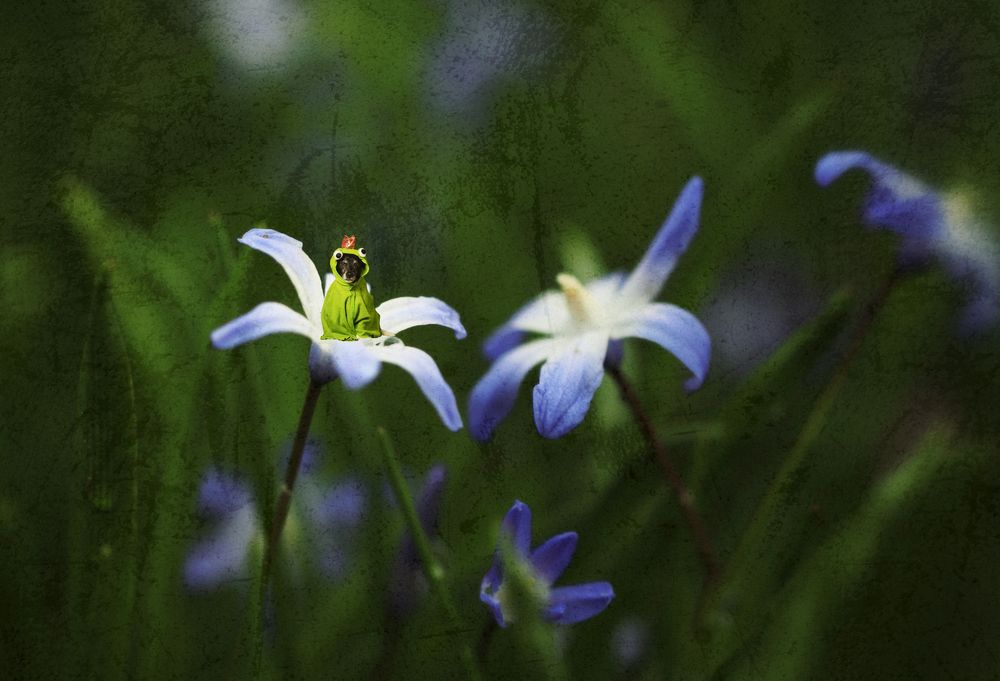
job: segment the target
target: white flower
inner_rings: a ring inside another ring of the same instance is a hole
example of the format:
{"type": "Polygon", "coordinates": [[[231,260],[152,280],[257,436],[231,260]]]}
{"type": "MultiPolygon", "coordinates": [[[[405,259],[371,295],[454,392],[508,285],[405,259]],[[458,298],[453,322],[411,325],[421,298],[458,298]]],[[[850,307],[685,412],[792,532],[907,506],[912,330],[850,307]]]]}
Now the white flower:
{"type": "MultiPolygon", "coordinates": [[[[305,314],[301,314],[280,303],[266,302],[215,330],[211,335],[212,344],[218,349],[229,349],[274,333],[297,333],[312,340],[308,363],[313,381],[324,383],[339,377],[349,389],[359,389],[376,378],[383,362],[399,366],[411,374],[446,426],[452,430],[459,430],[462,424],[453,392],[442,376],[433,359],[424,351],[406,345],[395,335],[417,325],[438,324],[452,329],[459,340],[467,335],[457,312],[442,301],[431,297],[401,297],[386,301],[377,307],[383,331],[393,335],[355,341],[322,340],[321,312],[325,289],[314,264],[302,249],[302,243],[282,233],[268,229],[250,229],[239,241],[274,258],[285,270],[297,292],[305,314]]],[[[333,278],[328,274],[327,287],[333,278]]]]}
{"type": "Polygon", "coordinates": [[[708,369],[711,339],[702,324],[690,313],[674,305],[652,302],[697,230],[703,186],[700,177],[688,181],[669,216],[632,274],[615,273],[583,284],[570,274],[559,274],[557,279],[562,291],[547,291],[526,305],[488,339],[484,347],[486,355],[497,360],[472,391],[469,406],[470,428],[475,438],[485,441],[513,406],[520,385],[528,371],[543,361],[539,382],[533,392],[534,417],[539,433],[548,438],[560,437],[581,423],[603,375],[606,355],[611,359],[620,351],[620,339],[635,337],[653,341],[676,356],[694,375],[685,385],[690,391],[700,386],[708,369]],[[543,338],[520,344],[526,333],[544,334],[543,338]]]}

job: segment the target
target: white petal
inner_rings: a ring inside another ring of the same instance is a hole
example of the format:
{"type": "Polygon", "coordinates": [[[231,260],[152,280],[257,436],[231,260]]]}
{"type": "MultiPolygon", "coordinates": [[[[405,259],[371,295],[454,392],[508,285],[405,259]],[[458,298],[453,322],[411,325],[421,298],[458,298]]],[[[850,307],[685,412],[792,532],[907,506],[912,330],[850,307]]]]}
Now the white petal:
{"type": "Polygon", "coordinates": [[[572,317],[564,294],[560,291],[553,290],[544,292],[528,303],[515,313],[505,326],[522,331],[554,335],[567,330],[572,324],[572,317]]]}
{"type": "Polygon", "coordinates": [[[349,389],[358,389],[368,384],[376,378],[381,368],[381,363],[364,341],[343,341],[331,339],[314,341],[310,354],[310,369],[313,380],[323,383],[339,377],[349,389]]]}
{"type": "Polygon", "coordinates": [[[684,385],[687,390],[697,389],[702,383],[708,370],[710,357],[710,338],[706,329],[694,315],[678,306],[662,303],[651,303],[641,308],[632,315],[629,322],[616,329],[613,335],[615,338],[636,337],[645,339],[656,343],[674,355],[694,374],[684,385]]]}
{"type": "Polygon", "coordinates": [[[273,229],[250,229],[238,241],[269,255],[280,264],[292,282],[297,292],[307,318],[316,325],[321,325],[320,317],[324,293],[318,272],[313,262],[303,251],[301,242],[273,229]]]}
{"type": "Polygon", "coordinates": [[[323,289],[324,291],[324,295],[328,292],[330,287],[333,283],[335,279],[334,275],[329,272],[324,275],[324,285],[323,289]]]}
{"type": "Polygon", "coordinates": [[[438,298],[423,297],[399,297],[384,302],[376,308],[381,320],[381,328],[395,334],[415,326],[431,324],[441,325],[454,330],[456,338],[463,339],[467,334],[457,312],[438,298]]]}
{"type": "Polygon", "coordinates": [[[211,335],[212,344],[219,349],[229,349],[274,333],[297,333],[311,339],[315,339],[321,334],[303,315],[282,304],[274,302],[266,302],[259,305],[249,312],[214,330],[211,335]]]}
{"type": "Polygon", "coordinates": [[[453,391],[443,378],[435,362],[425,351],[398,343],[371,345],[370,352],[380,360],[400,367],[412,375],[423,393],[431,403],[446,426],[455,432],[463,426],[453,391]]]}

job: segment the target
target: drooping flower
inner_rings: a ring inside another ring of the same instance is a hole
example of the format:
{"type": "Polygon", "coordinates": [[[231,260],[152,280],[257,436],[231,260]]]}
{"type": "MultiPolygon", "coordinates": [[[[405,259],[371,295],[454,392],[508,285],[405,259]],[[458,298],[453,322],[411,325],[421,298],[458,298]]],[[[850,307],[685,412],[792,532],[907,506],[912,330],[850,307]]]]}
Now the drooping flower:
{"type": "Polygon", "coordinates": [[[701,386],[709,367],[710,339],[705,327],[689,312],[672,304],[652,302],[697,230],[703,189],[702,179],[695,177],[686,184],[673,208],[636,268],[627,276],[619,271],[584,284],[568,273],[556,276],[562,291],[547,291],[524,306],[483,344],[486,355],[496,361],[471,392],[469,404],[470,429],[475,438],[485,441],[513,406],[520,385],[528,371],[543,362],[539,382],[533,390],[534,419],[539,432],[547,438],[558,438],[576,427],[585,417],[593,396],[604,375],[604,362],[618,360],[623,338],[634,337],[650,340],[675,355],[693,374],[684,386],[691,391],[701,386]],[[527,333],[543,334],[542,338],[520,344],[527,333]]]}
{"type": "MultiPolygon", "coordinates": [[[[246,579],[255,544],[264,545],[263,531],[250,487],[240,478],[213,468],[204,475],[199,491],[198,513],[212,524],[208,535],[197,543],[188,554],[184,567],[184,582],[191,590],[204,591],[228,582],[238,582],[246,579]]],[[[306,446],[296,495],[293,500],[292,516],[302,519],[316,563],[323,574],[332,579],[341,578],[346,570],[367,505],[367,498],[359,480],[348,478],[331,485],[324,485],[315,474],[318,446],[311,442],[306,446]]]]}
{"type": "Polygon", "coordinates": [[[395,364],[411,374],[446,426],[452,430],[459,430],[462,424],[453,392],[442,376],[433,359],[424,351],[404,344],[395,334],[418,325],[435,324],[451,328],[459,340],[467,335],[457,312],[439,299],[428,297],[399,297],[384,302],[376,308],[381,320],[381,329],[390,335],[353,341],[323,339],[321,313],[325,291],[333,280],[333,275],[328,273],[325,288],[313,261],[302,251],[302,243],[282,233],[268,229],[250,229],[238,241],[273,257],[285,270],[297,292],[305,314],[301,314],[280,303],[266,302],[215,330],[211,335],[214,346],[220,349],[229,349],[274,333],[297,333],[312,340],[309,357],[310,374],[315,382],[324,383],[339,377],[349,389],[360,389],[376,378],[383,363],[395,364]]]}
{"type": "MultiPolygon", "coordinates": [[[[501,523],[501,532],[512,545],[517,559],[525,561],[531,576],[532,585],[543,603],[542,619],[559,624],[573,624],[590,618],[603,611],[614,597],[613,589],[608,582],[595,582],[563,587],[552,586],[568,565],[576,548],[578,536],[575,532],[566,532],[553,537],[532,551],[530,550],[531,534],[531,509],[521,501],[515,501],[501,523]]],[[[482,580],[479,599],[488,606],[499,625],[505,627],[516,618],[505,598],[503,560],[499,548],[495,555],[493,564],[482,580]]]]}
{"type": "Polygon", "coordinates": [[[818,161],[815,170],[816,181],[825,188],[850,169],[862,169],[872,177],[872,186],[863,204],[862,217],[869,226],[886,228],[900,235],[902,239],[899,255],[901,264],[909,266],[937,259],[951,276],[967,288],[969,301],[962,315],[961,326],[965,331],[975,331],[996,322],[1000,315],[1000,254],[985,225],[970,208],[968,199],[960,192],[939,192],[913,177],[863,151],[841,151],[828,153],[818,161]]]}

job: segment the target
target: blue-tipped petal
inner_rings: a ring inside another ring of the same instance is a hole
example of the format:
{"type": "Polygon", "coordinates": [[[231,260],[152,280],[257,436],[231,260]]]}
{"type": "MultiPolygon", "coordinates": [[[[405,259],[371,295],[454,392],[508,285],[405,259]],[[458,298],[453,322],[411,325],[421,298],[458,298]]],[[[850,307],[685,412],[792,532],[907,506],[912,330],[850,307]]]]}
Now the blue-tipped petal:
{"type": "Polygon", "coordinates": [[[578,536],[576,532],[566,532],[553,537],[537,548],[531,553],[530,561],[537,575],[548,587],[563,573],[571,560],[577,546],[578,536]]]}
{"type": "Polygon", "coordinates": [[[433,324],[447,327],[453,330],[457,339],[466,338],[467,332],[460,320],[459,314],[452,308],[438,298],[422,297],[400,297],[383,302],[377,309],[383,329],[395,334],[415,326],[433,324]]]}
{"type": "Polygon", "coordinates": [[[252,504],[243,507],[235,512],[218,526],[212,535],[198,543],[189,553],[184,566],[184,581],[187,587],[194,590],[203,590],[212,588],[224,582],[242,580],[247,576],[245,571],[247,555],[250,544],[257,532],[255,510],[252,504]]]}
{"type": "Polygon", "coordinates": [[[831,152],[821,158],[815,167],[815,177],[818,184],[827,186],[851,169],[863,169],[872,177],[872,186],[864,202],[863,217],[866,223],[891,229],[910,240],[907,250],[913,255],[927,256],[926,249],[920,247],[923,243],[940,235],[945,226],[944,208],[939,194],[915,178],[877,159],[868,153],[859,151],[831,152]]]}
{"type": "Polygon", "coordinates": [[[685,383],[685,388],[690,391],[701,387],[708,370],[711,351],[711,342],[708,332],[698,319],[689,312],[672,304],[660,303],[650,303],[638,310],[615,335],[619,337],[638,337],[658,344],[679,359],[694,374],[685,383]]]}
{"type": "Polygon", "coordinates": [[[482,346],[483,354],[491,361],[496,359],[521,344],[527,334],[525,332],[510,326],[506,325],[500,327],[489,336],[482,346]]]}
{"type": "Polygon", "coordinates": [[[275,230],[255,228],[245,233],[238,241],[269,255],[280,264],[295,287],[307,318],[317,326],[321,324],[320,315],[324,297],[322,284],[315,265],[302,249],[302,242],[275,230]]]}
{"type": "Polygon", "coordinates": [[[604,371],[603,364],[608,345],[608,336],[602,332],[589,332],[561,340],[557,351],[542,367],[539,384],[533,390],[533,401],[535,422],[540,434],[547,438],[558,438],[578,426],[586,414],[594,394],[603,377],[604,371]]]}
{"type": "Polygon", "coordinates": [[[550,591],[549,605],[545,608],[544,615],[546,619],[558,624],[573,624],[590,618],[602,612],[609,604],[614,597],[614,592],[610,584],[606,582],[596,582],[585,584],[555,588],[550,591]]]}
{"type": "Polygon", "coordinates": [[[499,601],[492,595],[484,591],[480,591],[480,600],[488,606],[495,620],[500,627],[503,628],[507,627],[499,601]]]}
{"type": "Polygon", "coordinates": [[[318,337],[316,330],[306,317],[282,304],[274,302],[266,302],[260,304],[247,313],[214,330],[210,337],[213,344],[217,349],[230,349],[267,335],[278,333],[296,333],[311,339],[318,337]]]}
{"type": "Polygon", "coordinates": [[[684,253],[698,228],[703,189],[703,183],[700,177],[693,177],[683,188],[670,213],[637,266],[625,282],[621,290],[622,297],[632,300],[648,301],[653,299],[660,291],[667,278],[674,268],[680,255],[684,253]]]}
{"type": "Polygon", "coordinates": [[[518,390],[527,372],[547,358],[557,346],[557,340],[545,339],[527,343],[508,352],[500,357],[474,387],[469,398],[469,410],[470,430],[473,437],[481,442],[489,439],[498,423],[506,417],[515,402],[518,390]]]}
{"type": "Polygon", "coordinates": [[[204,475],[199,489],[198,506],[199,512],[206,517],[217,517],[230,515],[247,505],[252,503],[252,494],[250,488],[238,478],[215,469],[211,469],[204,475]]]}
{"type": "Polygon", "coordinates": [[[501,532],[507,536],[518,553],[524,556],[529,556],[531,532],[531,513],[530,506],[516,499],[514,503],[508,511],[501,524],[501,532]]]}
{"type": "Polygon", "coordinates": [[[371,346],[370,352],[383,362],[393,364],[402,368],[413,376],[422,392],[431,403],[446,426],[453,431],[461,429],[462,423],[453,391],[444,379],[433,359],[425,352],[416,348],[408,347],[399,343],[388,345],[371,346]]]}

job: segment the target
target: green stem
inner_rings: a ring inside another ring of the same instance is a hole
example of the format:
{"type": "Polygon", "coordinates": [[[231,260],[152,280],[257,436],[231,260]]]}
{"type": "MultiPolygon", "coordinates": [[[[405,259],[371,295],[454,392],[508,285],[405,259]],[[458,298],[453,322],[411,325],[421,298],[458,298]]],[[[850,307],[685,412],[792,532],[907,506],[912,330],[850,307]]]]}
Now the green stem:
{"type": "Polygon", "coordinates": [[[696,549],[705,571],[705,586],[714,584],[719,574],[719,565],[716,553],[707,528],[695,504],[694,498],[674,465],[667,449],[659,437],[634,388],[618,367],[608,365],[606,369],[618,386],[622,398],[630,408],[648,443],[663,477],[671,490],[685,519],[695,543],[696,549]]]}
{"type": "Polygon", "coordinates": [[[310,379],[286,471],[285,478],[276,506],[275,513],[265,550],[262,574],[262,586],[267,584],[283,528],[288,516],[293,490],[301,464],[309,431],[322,385],[310,379]]]}
{"type": "MultiPolygon", "coordinates": [[[[393,444],[386,430],[379,426],[377,430],[382,446],[383,460],[392,487],[421,560],[422,570],[440,605],[446,614],[453,632],[460,633],[465,630],[453,601],[445,583],[445,571],[433,552],[429,539],[420,520],[412,497],[403,476],[393,444]]],[[[461,647],[461,656],[468,676],[471,681],[479,681],[481,676],[468,643],[463,640],[461,647]]]]}

